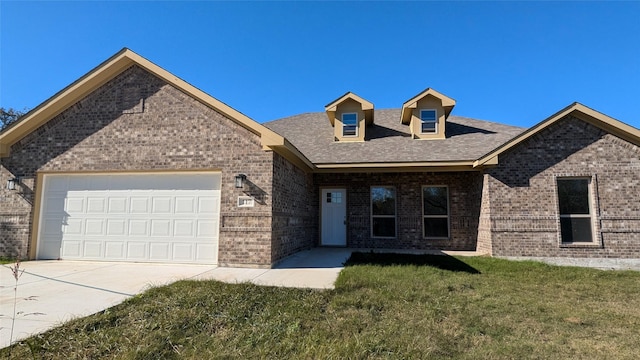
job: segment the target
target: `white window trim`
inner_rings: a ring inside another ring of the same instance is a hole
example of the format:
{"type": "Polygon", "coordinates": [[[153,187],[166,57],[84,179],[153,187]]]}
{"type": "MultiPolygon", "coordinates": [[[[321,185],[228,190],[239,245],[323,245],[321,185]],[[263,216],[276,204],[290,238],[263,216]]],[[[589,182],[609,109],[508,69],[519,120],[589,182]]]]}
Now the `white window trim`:
{"type": "Polygon", "coordinates": [[[558,218],[557,222],[558,230],[558,240],[561,247],[584,246],[601,246],[601,240],[598,227],[596,226],[597,208],[597,200],[594,196],[595,193],[594,188],[596,180],[595,175],[582,175],[578,176],[556,176],[555,179],[556,192],[555,190],[556,200],[556,206],[558,218]],[[588,198],[589,214],[560,214],[560,203],[558,189],[558,182],[564,180],[579,180],[584,179],[588,180],[588,198]],[[592,238],[591,241],[583,241],[563,242],[560,218],[590,218],[591,234],[592,238]]]}
{"type": "Polygon", "coordinates": [[[352,138],[353,137],[358,137],[359,135],[359,124],[358,113],[354,112],[350,112],[348,113],[344,113],[341,115],[342,129],[342,137],[352,138]],[[355,115],[356,119],[355,130],[355,135],[345,135],[344,132],[345,129],[344,118],[345,115],[355,115]]]}
{"type": "Polygon", "coordinates": [[[438,132],[438,113],[437,109],[420,109],[420,133],[423,134],[437,134],[438,132]],[[426,111],[433,111],[435,114],[435,119],[432,121],[426,121],[422,120],[422,113],[426,111]],[[432,133],[431,131],[427,132],[423,131],[423,127],[422,124],[427,123],[431,123],[433,122],[434,124],[434,130],[432,133]]]}
{"type": "Polygon", "coordinates": [[[369,194],[370,198],[370,230],[371,238],[386,239],[393,239],[397,238],[397,219],[398,197],[397,190],[395,186],[380,185],[378,186],[370,186],[370,190],[369,194]],[[386,188],[393,189],[395,197],[394,206],[394,215],[373,215],[373,202],[372,189],[375,188],[386,188]],[[374,217],[377,218],[394,218],[394,236],[391,237],[387,236],[375,236],[373,232],[373,221],[374,217]]]}
{"type": "Polygon", "coordinates": [[[255,205],[255,200],[253,197],[249,196],[238,196],[237,201],[237,207],[244,208],[250,207],[254,207],[255,205]]]}
{"type": "Polygon", "coordinates": [[[423,217],[422,226],[422,234],[424,239],[447,239],[447,240],[451,238],[451,229],[450,222],[451,224],[450,216],[451,218],[450,207],[450,196],[449,187],[446,185],[423,185],[421,189],[421,198],[422,200],[421,205],[422,219],[423,217]],[[424,189],[432,187],[443,187],[446,189],[447,197],[447,215],[425,215],[424,210],[424,189]],[[434,237],[426,236],[425,232],[426,230],[424,224],[424,218],[447,218],[447,229],[448,237],[434,237]]]}

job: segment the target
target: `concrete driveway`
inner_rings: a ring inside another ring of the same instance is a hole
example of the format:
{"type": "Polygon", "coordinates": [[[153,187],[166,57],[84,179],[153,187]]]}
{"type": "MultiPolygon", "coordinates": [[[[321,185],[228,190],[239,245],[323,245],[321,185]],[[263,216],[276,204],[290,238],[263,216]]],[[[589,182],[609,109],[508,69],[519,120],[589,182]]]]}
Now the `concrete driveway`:
{"type": "MultiPolygon", "coordinates": [[[[80,261],[31,261],[21,263],[21,268],[25,270],[18,283],[16,308],[18,313],[15,320],[13,340],[22,339],[45,331],[72,319],[89,315],[120,303],[126,299],[151,287],[165,285],[181,279],[212,279],[231,283],[250,282],[261,285],[330,289],[351,253],[350,249],[319,248],[298,253],[286,259],[273,269],[226,268],[204,265],[96,262],[80,261]]],[[[11,319],[13,315],[13,305],[15,281],[8,264],[0,266],[0,348],[8,346],[10,342],[11,319]]]]}

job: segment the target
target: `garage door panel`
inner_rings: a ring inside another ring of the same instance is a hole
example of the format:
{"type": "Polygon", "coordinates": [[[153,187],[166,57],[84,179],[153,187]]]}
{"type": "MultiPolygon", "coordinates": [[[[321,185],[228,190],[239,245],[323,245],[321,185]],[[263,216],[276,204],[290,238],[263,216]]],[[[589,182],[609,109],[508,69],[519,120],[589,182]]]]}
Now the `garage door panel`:
{"type": "Polygon", "coordinates": [[[51,237],[57,237],[62,236],[63,232],[62,230],[63,226],[62,221],[62,217],[55,217],[51,218],[47,218],[43,219],[43,227],[42,232],[44,236],[51,237]]]}
{"type": "Polygon", "coordinates": [[[72,177],[68,177],[68,189],[72,189],[76,191],[85,191],[90,189],[90,187],[89,178],[81,176],[70,176],[72,177]]]}
{"type": "Polygon", "coordinates": [[[84,250],[83,257],[96,259],[94,258],[102,258],[102,247],[104,243],[104,241],[95,241],[85,240],[87,241],[83,241],[84,246],[84,250]]]}
{"type": "Polygon", "coordinates": [[[60,240],[56,240],[52,241],[42,241],[38,246],[38,250],[41,255],[37,258],[47,260],[56,260],[60,258],[60,240]]]}
{"type": "Polygon", "coordinates": [[[167,196],[160,196],[152,198],[152,207],[151,209],[152,213],[157,214],[168,214],[172,212],[172,207],[171,198],[167,196]]]}
{"type": "Polygon", "coordinates": [[[65,209],[67,212],[75,214],[80,213],[84,213],[84,201],[85,201],[84,197],[67,197],[66,202],[65,209]]]}
{"type": "Polygon", "coordinates": [[[109,197],[108,200],[108,210],[107,210],[109,214],[124,214],[128,213],[128,201],[127,197],[123,196],[119,197],[109,197]]]}
{"type": "MultiPolygon", "coordinates": [[[[133,190],[150,191],[156,189],[153,187],[154,181],[150,181],[150,178],[147,176],[139,176],[137,177],[129,177],[127,187],[128,189],[133,190]]],[[[164,175],[158,175],[161,176],[166,176],[164,175]]]]}
{"type": "Polygon", "coordinates": [[[39,258],[58,258],[104,260],[198,262],[215,263],[217,258],[220,199],[220,173],[179,174],[129,175],[45,175],[38,253],[39,258]]]}
{"type": "Polygon", "coordinates": [[[127,258],[134,260],[145,260],[147,257],[147,248],[149,244],[146,242],[127,242],[127,258]]]}
{"type": "Polygon", "coordinates": [[[46,185],[45,188],[47,192],[53,192],[60,191],[65,192],[68,188],[68,177],[51,177],[50,179],[49,177],[46,185]]]}
{"type": "Polygon", "coordinates": [[[220,201],[219,197],[209,196],[201,196],[198,200],[198,213],[203,214],[214,214],[219,212],[219,205],[220,201]]]}
{"type": "Polygon", "coordinates": [[[60,209],[65,207],[65,193],[52,193],[44,207],[44,214],[55,214],[59,213],[60,209]]]}
{"type": "Polygon", "coordinates": [[[109,181],[112,176],[86,176],[85,178],[87,182],[86,189],[93,192],[98,191],[105,191],[109,189],[109,181]]]}
{"type": "Polygon", "coordinates": [[[124,259],[125,255],[124,248],[125,250],[125,245],[124,241],[105,241],[105,257],[111,259],[124,259]]]}
{"type": "Polygon", "coordinates": [[[101,219],[86,219],[85,224],[85,234],[88,235],[98,235],[102,236],[106,235],[105,230],[105,225],[104,227],[105,220],[101,219]]]}
{"type": "Polygon", "coordinates": [[[72,219],[68,219],[67,224],[63,226],[63,231],[65,235],[81,235],[83,232],[83,223],[82,219],[70,218],[72,219]]]}
{"type": "Polygon", "coordinates": [[[109,236],[122,236],[126,235],[126,220],[124,219],[109,219],[107,222],[107,228],[106,235],[109,236]]]}
{"type": "Polygon", "coordinates": [[[164,219],[160,219],[158,220],[151,220],[151,236],[160,236],[167,237],[171,235],[171,221],[169,220],[164,219]]]}
{"type": "Polygon", "coordinates": [[[82,245],[81,241],[77,240],[68,240],[63,242],[62,250],[62,254],[61,254],[63,258],[77,258],[81,257],[82,253],[81,254],[82,245]]]}
{"type": "Polygon", "coordinates": [[[149,234],[149,220],[129,220],[129,235],[134,236],[148,236],[149,234]]]}
{"type": "Polygon", "coordinates": [[[193,244],[187,243],[173,243],[173,260],[183,261],[193,259],[194,257],[193,250],[194,252],[193,244]]]}
{"type": "Polygon", "coordinates": [[[175,197],[175,214],[192,214],[196,213],[195,209],[196,196],[192,196],[188,197],[175,197]]]}
{"type": "Polygon", "coordinates": [[[208,237],[215,236],[217,233],[217,222],[216,222],[212,220],[198,220],[197,223],[197,237],[208,237]]]}
{"type": "Polygon", "coordinates": [[[170,243],[166,242],[151,242],[150,245],[150,258],[153,260],[166,261],[171,260],[171,254],[170,250],[171,248],[170,243]]]}
{"type": "Polygon", "coordinates": [[[104,214],[105,212],[106,207],[105,206],[105,202],[106,202],[104,197],[88,197],[87,202],[87,214],[104,214]]]}
{"type": "Polygon", "coordinates": [[[146,180],[142,178],[137,181],[127,176],[111,176],[107,178],[106,185],[106,189],[110,191],[123,191],[131,189],[135,189],[138,187],[132,187],[132,184],[144,186],[143,185],[142,181],[146,180]]]}
{"type": "Polygon", "coordinates": [[[194,237],[194,231],[195,225],[193,220],[187,219],[182,220],[174,220],[174,233],[173,231],[174,236],[194,237]]]}
{"type": "Polygon", "coordinates": [[[131,205],[130,206],[130,213],[135,214],[142,214],[149,213],[150,208],[149,203],[149,198],[145,197],[132,197],[130,200],[131,205]]]}
{"type": "Polygon", "coordinates": [[[215,259],[215,252],[216,250],[214,245],[210,244],[196,244],[196,260],[206,262],[211,261],[215,259]]]}

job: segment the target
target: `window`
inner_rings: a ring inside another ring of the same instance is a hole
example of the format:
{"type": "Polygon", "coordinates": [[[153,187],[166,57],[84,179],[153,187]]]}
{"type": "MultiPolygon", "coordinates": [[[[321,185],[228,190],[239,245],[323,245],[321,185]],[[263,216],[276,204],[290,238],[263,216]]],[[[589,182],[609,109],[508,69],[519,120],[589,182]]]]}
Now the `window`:
{"type": "Polygon", "coordinates": [[[358,130],[358,121],[356,113],[342,113],[342,119],[343,127],[342,132],[343,136],[357,136],[358,130]]]}
{"type": "Polygon", "coordinates": [[[434,109],[425,109],[421,110],[420,109],[421,131],[423,133],[437,133],[437,111],[434,109]]]}
{"type": "Polygon", "coordinates": [[[591,216],[590,193],[590,178],[557,178],[557,184],[560,218],[561,238],[563,243],[586,242],[593,242],[593,224],[591,216]]]}
{"type": "Polygon", "coordinates": [[[423,189],[423,236],[426,238],[449,238],[449,216],[448,193],[448,188],[445,186],[425,186],[423,189]]]}
{"type": "Polygon", "coordinates": [[[371,203],[372,237],[379,237],[392,238],[396,237],[396,190],[392,187],[371,187],[371,203]]]}
{"type": "Polygon", "coordinates": [[[327,192],[326,197],[326,203],[342,203],[342,193],[340,192],[327,192]]]}

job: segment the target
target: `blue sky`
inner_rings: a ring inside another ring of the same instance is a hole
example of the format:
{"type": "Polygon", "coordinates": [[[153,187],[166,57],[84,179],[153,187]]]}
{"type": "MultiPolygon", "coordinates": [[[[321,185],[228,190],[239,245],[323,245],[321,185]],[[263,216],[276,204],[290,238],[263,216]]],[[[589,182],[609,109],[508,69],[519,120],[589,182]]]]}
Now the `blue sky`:
{"type": "Polygon", "coordinates": [[[0,107],[33,108],[124,47],[127,47],[197,87],[260,122],[306,112],[324,111],[324,105],[350,90],[372,102],[377,109],[401,107],[402,103],[429,86],[457,100],[453,114],[523,126],[532,126],[575,100],[640,129],[640,2],[198,2],[99,2],[0,1],[0,107]]]}

